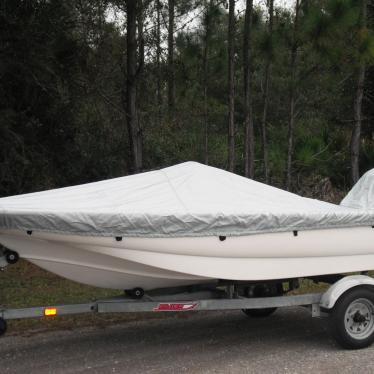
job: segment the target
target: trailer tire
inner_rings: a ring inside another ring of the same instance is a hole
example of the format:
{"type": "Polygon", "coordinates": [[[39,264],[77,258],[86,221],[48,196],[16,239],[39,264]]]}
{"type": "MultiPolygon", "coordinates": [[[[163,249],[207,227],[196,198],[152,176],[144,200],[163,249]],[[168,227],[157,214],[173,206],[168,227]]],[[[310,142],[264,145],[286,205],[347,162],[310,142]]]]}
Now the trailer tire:
{"type": "Polygon", "coordinates": [[[5,333],[7,329],[7,325],[6,320],[5,320],[2,318],[0,318],[0,336],[5,334],[5,333]]]}
{"type": "Polygon", "coordinates": [[[331,333],[339,345],[346,349],[361,349],[370,346],[374,341],[374,290],[364,286],[358,286],[347,291],[338,299],[330,313],[329,319],[329,325],[331,333]]]}
{"type": "Polygon", "coordinates": [[[270,308],[254,309],[243,309],[242,311],[248,316],[254,318],[262,318],[267,317],[274,313],[277,309],[275,306],[274,308],[270,308]]]}

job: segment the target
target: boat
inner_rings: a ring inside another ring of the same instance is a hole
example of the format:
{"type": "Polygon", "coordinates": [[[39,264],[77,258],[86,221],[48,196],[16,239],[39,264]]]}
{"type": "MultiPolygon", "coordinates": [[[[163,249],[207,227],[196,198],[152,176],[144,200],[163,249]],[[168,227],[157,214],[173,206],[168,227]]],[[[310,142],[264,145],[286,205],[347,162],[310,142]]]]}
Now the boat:
{"type": "Polygon", "coordinates": [[[107,288],[148,290],[217,282],[224,280],[236,282],[256,282],[371,270],[374,266],[374,169],[366,173],[339,205],[304,197],[216,168],[193,162],[187,162],[163,169],[82,185],[8,197],[0,198],[0,243],[7,249],[10,263],[21,257],[46,270],[71,280],[93,286],[107,288]]]}

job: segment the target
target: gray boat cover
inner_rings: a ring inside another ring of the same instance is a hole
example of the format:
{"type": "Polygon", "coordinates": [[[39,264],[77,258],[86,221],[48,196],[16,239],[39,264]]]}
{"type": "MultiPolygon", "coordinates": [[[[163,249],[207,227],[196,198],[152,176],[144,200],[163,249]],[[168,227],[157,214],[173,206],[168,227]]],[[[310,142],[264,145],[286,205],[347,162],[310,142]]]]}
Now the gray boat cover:
{"type": "Polygon", "coordinates": [[[371,210],[374,215],[374,169],[372,169],[365,173],[342,201],[340,205],[345,207],[349,207],[357,209],[371,210]]]}
{"type": "Polygon", "coordinates": [[[101,236],[167,237],[210,236],[214,235],[233,236],[273,232],[351,227],[374,225],[374,211],[361,209],[373,204],[373,181],[372,174],[364,177],[345,200],[342,206],[307,198],[248,179],[223,170],[193,162],[187,162],[178,165],[155,171],[82,185],[4,198],[0,199],[0,230],[9,229],[31,230],[56,233],[101,236]],[[360,195],[369,192],[371,204],[360,195]]]}

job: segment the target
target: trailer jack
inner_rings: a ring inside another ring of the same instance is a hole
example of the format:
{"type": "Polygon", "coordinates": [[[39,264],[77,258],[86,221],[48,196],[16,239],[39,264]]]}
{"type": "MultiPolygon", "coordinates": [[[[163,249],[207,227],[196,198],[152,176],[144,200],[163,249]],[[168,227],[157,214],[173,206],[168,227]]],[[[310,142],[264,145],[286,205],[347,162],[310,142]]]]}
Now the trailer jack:
{"type": "Polygon", "coordinates": [[[0,248],[0,270],[4,270],[8,265],[8,263],[6,259],[4,251],[3,252],[0,248]]]}

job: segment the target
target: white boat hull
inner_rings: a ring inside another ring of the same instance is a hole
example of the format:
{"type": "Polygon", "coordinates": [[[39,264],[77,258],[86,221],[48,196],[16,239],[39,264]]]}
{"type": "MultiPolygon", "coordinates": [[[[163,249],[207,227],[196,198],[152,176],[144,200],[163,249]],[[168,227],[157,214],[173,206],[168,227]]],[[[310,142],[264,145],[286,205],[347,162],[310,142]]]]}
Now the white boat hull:
{"type": "Polygon", "coordinates": [[[296,233],[290,232],[276,233],[231,237],[221,240],[217,237],[145,238],[123,238],[122,242],[112,238],[54,234],[35,232],[31,235],[19,230],[0,230],[0,243],[7,248],[18,252],[19,256],[45,269],[61,276],[81,283],[104,288],[127,289],[140,287],[146,290],[164,287],[172,287],[197,283],[211,282],[220,279],[243,281],[257,281],[312,276],[370,270],[374,269],[374,229],[370,227],[348,228],[302,231],[296,233]]]}

